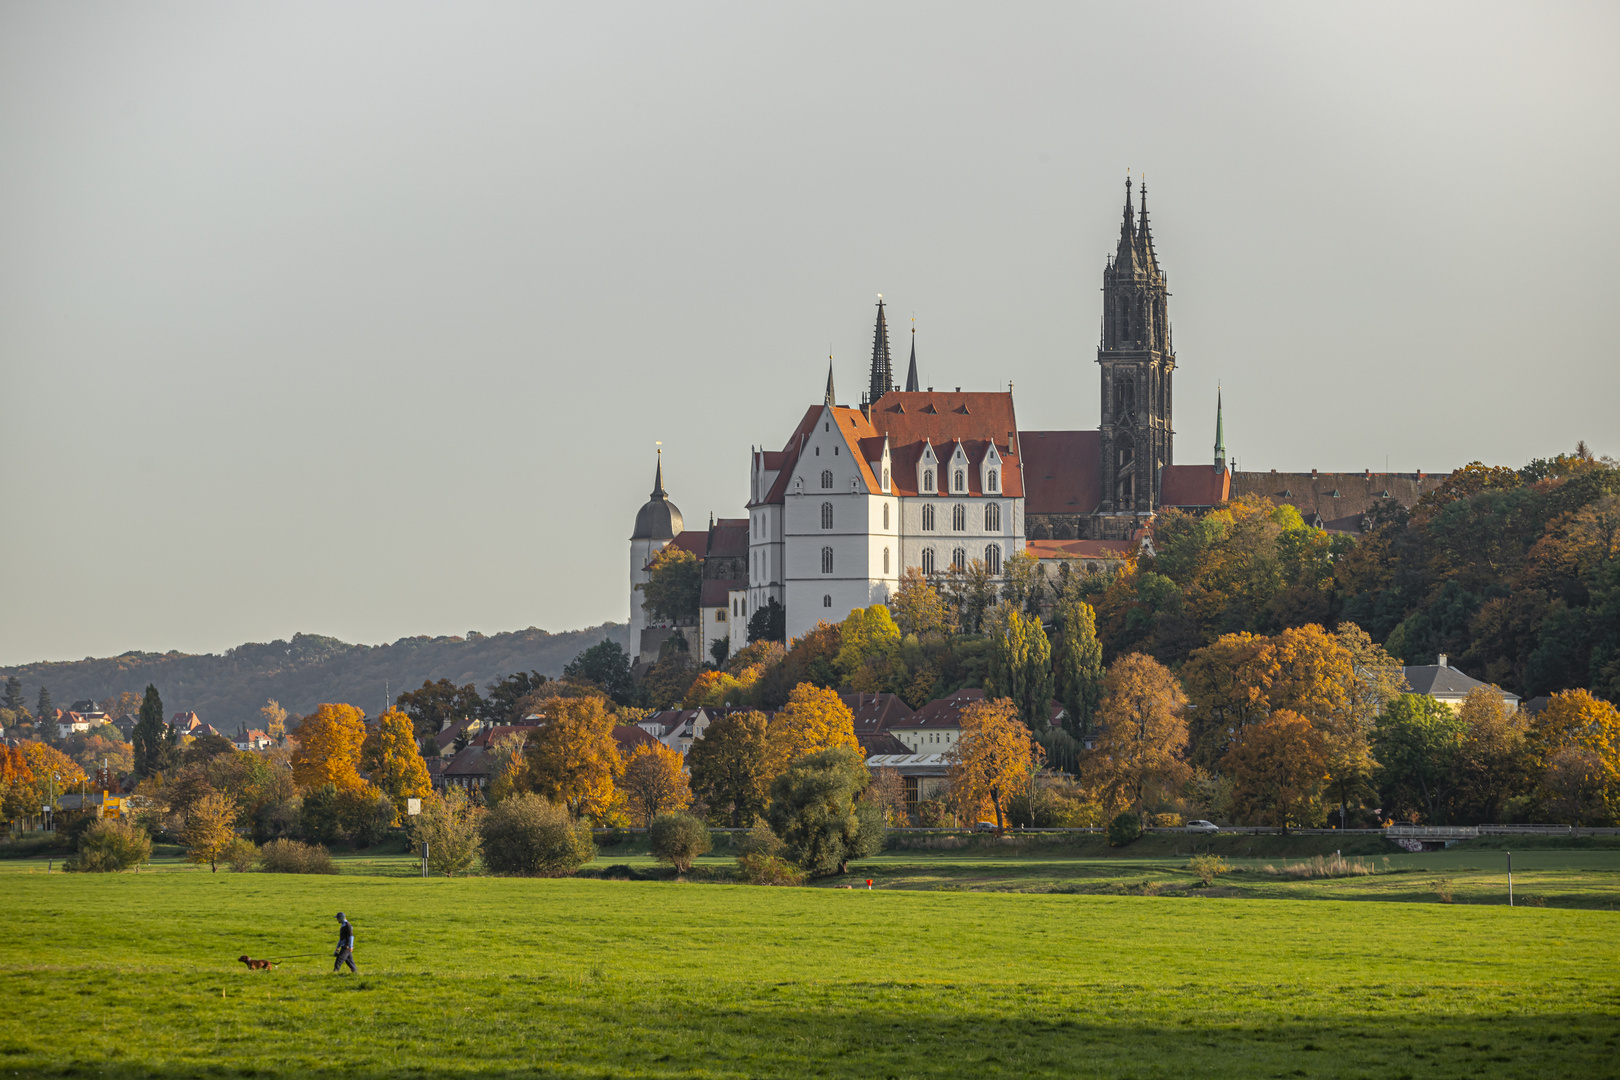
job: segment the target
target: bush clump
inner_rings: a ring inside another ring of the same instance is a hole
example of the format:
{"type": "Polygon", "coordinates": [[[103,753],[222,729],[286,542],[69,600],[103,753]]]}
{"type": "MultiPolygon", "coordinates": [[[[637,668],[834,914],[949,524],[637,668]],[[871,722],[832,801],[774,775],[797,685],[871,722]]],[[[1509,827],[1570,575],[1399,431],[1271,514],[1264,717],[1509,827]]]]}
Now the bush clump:
{"type": "Polygon", "coordinates": [[[238,835],[220,855],[220,860],[225,862],[232,868],[233,872],[242,873],[251,871],[258,860],[258,849],[250,839],[238,835]]]}
{"type": "Polygon", "coordinates": [[[794,886],[802,884],[806,876],[797,866],[780,857],[760,851],[754,851],[740,856],[737,861],[740,876],[746,883],[765,886],[794,886]]]}
{"type": "Polygon", "coordinates": [[[65,865],[65,869],[78,872],[117,872],[137,867],[150,859],[151,839],[145,831],[135,824],[115,819],[99,819],[88,825],[78,838],[77,851],[65,865]]]}
{"type": "Polygon", "coordinates": [[[1142,821],[1135,813],[1123,812],[1114,817],[1109,823],[1107,831],[1107,841],[1111,847],[1123,847],[1135,841],[1142,833],[1142,821]]]}
{"type": "Polygon", "coordinates": [[[318,844],[312,845],[284,838],[271,841],[259,849],[258,856],[261,871],[273,873],[330,874],[337,873],[326,847],[318,844]]]}
{"type": "Polygon", "coordinates": [[[712,845],[710,834],[704,822],[689,814],[676,812],[662,814],[654,818],[649,828],[649,851],[657,860],[673,865],[679,874],[690,871],[694,859],[710,850],[712,845]]]}
{"type": "Polygon", "coordinates": [[[595,857],[595,848],[588,825],[573,820],[566,809],[534,794],[523,793],[510,796],[485,813],[481,826],[484,868],[494,874],[508,876],[567,876],[595,857]]]}
{"type": "Polygon", "coordinates": [[[411,826],[411,842],[418,852],[422,843],[428,843],[428,867],[431,872],[450,876],[470,870],[479,855],[482,843],[479,831],[482,810],[472,803],[470,796],[462,789],[451,787],[442,796],[432,800],[411,826]]]}
{"type": "Polygon", "coordinates": [[[1216,877],[1230,872],[1231,868],[1221,856],[1198,854],[1191,857],[1188,868],[1199,878],[1202,885],[1206,887],[1210,885],[1216,877]]]}

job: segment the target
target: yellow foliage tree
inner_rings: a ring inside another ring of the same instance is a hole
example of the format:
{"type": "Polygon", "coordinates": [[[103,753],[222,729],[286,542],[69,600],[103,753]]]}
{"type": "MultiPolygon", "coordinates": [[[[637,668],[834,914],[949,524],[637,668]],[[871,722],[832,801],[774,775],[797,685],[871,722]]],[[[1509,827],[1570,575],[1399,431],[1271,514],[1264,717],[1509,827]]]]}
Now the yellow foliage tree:
{"type": "Polygon", "coordinates": [[[236,839],[235,828],[237,809],[233,801],[222,793],[211,791],[192,804],[181,838],[187,849],[187,860],[196,863],[209,863],[212,872],[217,872],[217,861],[236,839]]]}
{"type": "Polygon", "coordinates": [[[1020,720],[1018,706],[1009,698],[973,703],[962,711],[960,737],[947,755],[951,796],[961,816],[973,822],[986,802],[993,807],[998,829],[1005,828],[1005,808],[1012,796],[1029,784],[1045,754],[1032,739],[1029,728],[1020,720]]]}
{"type": "Polygon", "coordinates": [[[315,712],[304,718],[297,732],[298,746],[291,756],[294,779],[302,789],[313,790],[330,783],[343,790],[359,787],[365,783],[358,771],[362,749],[367,733],[363,712],[352,705],[322,703],[315,712]]]}
{"type": "Polygon", "coordinates": [[[614,719],[601,697],[557,698],[534,736],[529,739],[524,752],[535,791],[552,802],[565,804],[576,818],[586,814],[597,815],[607,810],[614,802],[615,784],[624,767],[612,734],[614,719]]]}
{"type": "Polygon", "coordinates": [[[377,733],[377,761],[369,780],[395,804],[397,825],[405,816],[408,798],[426,798],[431,792],[431,782],[415,740],[413,723],[408,715],[397,709],[391,709],[379,718],[377,733]]]}
{"type": "Polygon", "coordinates": [[[902,574],[899,587],[888,601],[901,634],[914,634],[921,637],[927,634],[950,634],[954,629],[951,611],[938,591],[928,580],[919,567],[909,567],[902,574]]]}
{"type": "Polygon", "coordinates": [[[1602,786],[1602,798],[1609,808],[1610,818],[1620,818],[1620,709],[1582,689],[1573,689],[1552,695],[1546,707],[1533,721],[1532,744],[1539,758],[1549,766],[1560,751],[1573,748],[1587,752],[1602,786]]]}
{"type": "Polygon", "coordinates": [[[1328,759],[1327,738],[1306,719],[1288,710],[1278,710],[1263,723],[1249,727],[1242,742],[1235,742],[1222,759],[1222,772],[1231,782],[1233,807],[1241,816],[1258,815],[1284,830],[1308,821],[1327,779],[1328,759]]]}
{"type": "MultiPolygon", "coordinates": [[[[67,755],[44,743],[36,741],[22,741],[18,744],[29,770],[33,773],[35,787],[40,794],[48,797],[53,787],[57,795],[86,789],[87,776],[82,767],[67,755]]],[[[39,808],[35,807],[33,812],[38,814],[39,808]]]]}
{"type": "Polygon", "coordinates": [[[1268,637],[1242,632],[1224,635],[1210,645],[1192,652],[1182,669],[1182,683],[1193,707],[1190,728],[1190,755],[1195,764],[1213,768],[1235,741],[1240,741],[1246,728],[1264,721],[1270,710],[1269,699],[1272,684],[1280,672],[1275,647],[1268,637]]]}
{"type": "Polygon", "coordinates": [[[620,781],[620,788],[628,805],[632,821],[639,827],[647,827],[659,814],[684,809],[690,804],[691,794],[681,754],[660,743],[641,743],[632,753],[620,781]]]}
{"type": "Polygon", "coordinates": [[[260,708],[259,712],[265,734],[271,739],[279,743],[285,737],[285,728],[288,712],[274,699],[268,699],[266,705],[260,708]]]}
{"type": "Polygon", "coordinates": [[[901,643],[901,632],[885,604],[874,604],[865,609],[854,609],[839,626],[840,646],[835,662],[837,669],[847,677],[853,676],[871,658],[882,658],[891,656],[901,643]]]}
{"type": "Polygon", "coordinates": [[[767,732],[768,743],[765,770],[766,776],[772,779],[786,771],[789,765],[805,755],[837,747],[858,748],[853,726],[853,714],[834,690],[817,687],[809,683],[800,683],[790,692],[787,703],[771,719],[767,732]]]}
{"type": "Polygon", "coordinates": [[[1116,660],[1105,676],[1099,714],[1102,729],[1095,747],[1082,757],[1082,769],[1115,804],[1125,804],[1140,814],[1151,789],[1179,787],[1192,773],[1184,758],[1189,735],[1182,715],[1188,699],[1172,673],[1150,657],[1134,653],[1116,660]]]}

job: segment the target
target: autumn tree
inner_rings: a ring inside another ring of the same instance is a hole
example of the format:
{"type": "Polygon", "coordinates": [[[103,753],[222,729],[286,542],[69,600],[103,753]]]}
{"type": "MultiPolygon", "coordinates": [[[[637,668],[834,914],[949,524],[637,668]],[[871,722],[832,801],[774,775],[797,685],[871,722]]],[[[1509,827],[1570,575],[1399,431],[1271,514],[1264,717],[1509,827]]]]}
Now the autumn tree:
{"type": "Polygon", "coordinates": [[[1116,804],[1122,803],[1140,815],[1151,791],[1178,787],[1192,775],[1185,758],[1189,734],[1183,716],[1188,699],[1173,675],[1161,663],[1135,652],[1114,662],[1105,677],[1099,713],[1101,730],[1095,748],[1083,758],[1083,771],[1116,804]]]}
{"type": "MultiPolygon", "coordinates": [[[[81,789],[88,781],[87,775],[79,764],[57,749],[40,741],[25,741],[18,744],[29,772],[33,775],[36,789],[40,794],[48,796],[53,791],[57,795],[81,789]]],[[[33,812],[38,813],[37,805],[33,812]]]]}
{"type": "Polygon", "coordinates": [[[1522,712],[1508,710],[1500,694],[1492,687],[1479,687],[1469,693],[1456,712],[1464,730],[1455,756],[1451,816],[1456,820],[1483,824],[1500,822],[1506,802],[1526,789],[1531,781],[1528,725],[1522,712]]]}
{"type": "Polygon", "coordinates": [[[1212,644],[1193,651],[1180,672],[1189,703],[1189,756],[1194,765],[1214,769],[1247,728],[1263,722],[1270,712],[1270,689],[1280,670],[1272,642],[1265,636],[1242,632],[1222,636],[1212,644]]]}
{"type": "Polygon", "coordinates": [[[279,743],[285,738],[286,732],[287,710],[281,706],[276,699],[268,699],[266,705],[260,708],[259,713],[264,732],[274,742],[279,743]]]}
{"type": "Polygon", "coordinates": [[[217,872],[217,861],[236,840],[235,829],[237,810],[233,802],[221,792],[210,791],[191,805],[181,837],[182,842],[187,848],[187,860],[196,863],[209,863],[212,872],[217,872]]]}
{"type": "Polygon", "coordinates": [[[1048,730],[1053,686],[1051,647],[1039,615],[1026,616],[1018,609],[1004,602],[990,620],[989,633],[991,644],[989,672],[985,687],[986,697],[999,697],[1011,700],[1017,708],[1019,717],[1030,731],[1048,730]]]}
{"type": "Polygon", "coordinates": [[[394,803],[396,810],[396,825],[406,815],[407,801],[412,798],[426,798],[431,792],[431,781],[417,746],[411,719],[399,709],[390,709],[379,718],[376,734],[377,744],[376,764],[369,774],[371,782],[394,803]]]}
{"type": "Polygon", "coordinates": [[[144,779],[164,770],[173,755],[169,749],[172,743],[171,734],[165,721],[162,700],[155,685],[149,684],[146,688],[137,723],[131,734],[135,771],[138,778],[144,779]]]}
{"type": "Polygon", "coordinates": [[[838,747],[859,748],[854,734],[853,713],[842,701],[836,691],[801,683],[792,690],[786,704],[776,712],[768,725],[766,771],[771,778],[782,774],[792,762],[806,755],[838,747]]]}
{"type": "Polygon", "coordinates": [[[1289,826],[1308,824],[1327,779],[1327,738],[1307,720],[1288,710],[1277,710],[1267,720],[1246,729],[1242,741],[1233,743],[1221,760],[1222,773],[1232,784],[1232,806],[1240,817],[1258,816],[1287,833],[1289,826]]]}
{"type": "Polygon", "coordinates": [[[945,635],[952,632],[951,612],[938,591],[918,567],[909,567],[901,575],[899,587],[890,597],[888,603],[895,621],[903,635],[916,635],[920,637],[929,634],[945,635]]]}
{"type": "Polygon", "coordinates": [[[419,689],[398,694],[395,702],[412,720],[414,736],[417,740],[429,739],[450,725],[464,718],[480,716],[483,702],[474,684],[470,683],[458,686],[445,677],[436,681],[426,680],[419,689]]]}
{"type": "Polygon", "coordinates": [[[982,632],[984,620],[996,603],[998,592],[995,577],[980,559],[973,559],[964,567],[952,566],[942,580],[942,592],[952,611],[951,621],[964,633],[976,636],[982,632]]]}
{"type": "Polygon", "coordinates": [[[1454,777],[1453,765],[1464,736],[1464,724],[1449,707],[1426,695],[1404,694],[1387,707],[1375,732],[1374,749],[1380,765],[1378,779],[1384,812],[1391,816],[1419,813],[1430,823],[1439,823],[1449,798],[1454,777]]]}
{"type": "Polygon", "coordinates": [[[687,755],[691,789],[695,797],[708,807],[711,815],[735,828],[747,827],[764,815],[770,776],[767,767],[769,742],[766,715],[756,711],[724,714],[711,721],[702,739],[696,740],[687,755]]]}
{"type": "Polygon", "coordinates": [[[691,793],[680,753],[660,743],[640,743],[631,754],[619,784],[630,809],[632,821],[637,827],[646,827],[661,814],[685,809],[691,802],[691,793]]]}
{"type": "Polygon", "coordinates": [[[439,797],[433,797],[424,805],[423,812],[410,822],[410,832],[413,848],[427,843],[429,871],[450,876],[470,870],[481,850],[481,838],[479,832],[481,809],[472,803],[469,793],[452,785],[439,797]]]}
{"type": "Polygon", "coordinates": [[[1026,617],[1036,617],[1041,613],[1048,591],[1045,573],[1040,564],[1039,558],[1032,552],[1026,550],[1017,552],[1007,557],[1002,564],[1000,598],[1002,602],[1010,605],[1026,617]]]}
{"type": "Polygon", "coordinates": [[[566,806],[575,818],[603,813],[613,802],[616,783],[624,768],[612,732],[614,717],[606,710],[603,697],[557,698],[547,717],[527,743],[525,754],[535,791],[548,800],[566,806]]]}
{"type": "Polygon", "coordinates": [[[643,594],[642,606],[650,619],[688,626],[697,624],[701,587],[701,569],[695,555],[689,551],[669,545],[660,550],[648,566],[649,580],[642,586],[643,594]]]}
{"type": "Polygon", "coordinates": [[[1089,604],[1075,596],[1059,596],[1053,611],[1055,640],[1052,650],[1052,669],[1055,695],[1066,711],[1065,728],[1076,739],[1083,740],[1091,734],[1101,694],[1104,670],[1102,646],[1096,635],[1096,613],[1089,604]]]}
{"type": "Polygon", "coordinates": [[[963,817],[976,818],[986,803],[992,805],[998,829],[1005,828],[1006,807],[1014,795],[1028,786],[1042,759],[1042,752],[1032,739],[1030,729],[1020,720],[1016,704],[1007,698],[975,702],[962,710],[960,735],[946,756],[951,795],[963,817]]]}
{"type": "Polygon", "coordinates": [[[42,802],[36,787],[34,774],[23,751],[17,746],[0,743],[0,817],[9,820],[38,813],[42,802]]]}
{"type": "Polygon", "coordinates": [[[359,787],[365,783],[359,773],[361,753],[367,734],[363,712],[352,705],[324,703],[317,706],[315,712],[304,718],[298,729],[298,745],[290,757],[295,780],[302,789],[315,789],[329,783],[341,790],[359,787]]]}
{"type": "Polygon", "coordinates": [[[880,663],[892,657],[900,645],[902,634],[885,604],[875,604],[865,609],[853,609],[840,625],[840,647],[835,662],[836,669],[848,680],[854,679],[865,665],[875,662],[880,663]]]}
{"type": "Polygon", "coordinates": [[[533,783],[525,751],[529,740],[525,728],[499,736],[487,745],[482,756],[482,764],[486,771],[487,785],[484,794],[487,805],[494,806],[511,795],[533,790],[533,783]]]}
{"type": "MultiPolygon", "coordinates": [[[[1599,794],[1608,807],[1610,817],[1620,817],[1620,709],[1581,688],[1553,695],[1546,707],[1536,718],[1532,730],[1533,747],[1540,758],[1549,763],[1559,751],[1573,748],[1587,753],[1599,779],[1599,794]]],[[[1575,768],[1567,765],[1566,772],[1575,768]]]]}
{"type": "Polygon", "coordinates": [[[885,821],[904,824],[906,804],[906,787],[903,776],[895,768],[881,767],[871,771],[871,781],[862,796],[863,800],[874,803],[884,811],[885,821]]]}

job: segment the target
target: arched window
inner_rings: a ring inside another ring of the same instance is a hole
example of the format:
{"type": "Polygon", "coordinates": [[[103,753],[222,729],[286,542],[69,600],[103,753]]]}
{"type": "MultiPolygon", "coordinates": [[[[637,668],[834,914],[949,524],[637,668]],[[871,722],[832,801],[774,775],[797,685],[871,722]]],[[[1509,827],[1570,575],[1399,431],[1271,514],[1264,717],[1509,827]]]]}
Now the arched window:
{"type": "Polygon", "coordinates": [[[922,555],[922,570],[925,575],[933,575],[936,569],[934,549],[930,547],[923,550],[922,555]]]}
{"type": "Polygon", "coordinates": [[[999,574],[1001,567],[1001,550],[998,544],[988,544],[985,550],[985,562],[986,568],[990,574],[999,574]]]}
{"type": "Polygon", "coordinates": [[[833,473],[829,470],[824,470],[821,475],[821,488],[830,490],[833,486],[833,473]]]}
{"type": "Polygon", "coordinates": [[[953,490],[956,492],[962,492],[966,490],[964,470],[958,469],[954,475],[954,486],[953,490]]]}
{"type": "Polygon", "coordinates": [[[832,608],[832,601],[829,593],[823,596],[823,604],[824,608],[832,608]]]}
{"type": "Polygon", "coordinates": [[[999,491],[999,475],[997,470],[991,469],[988,474],[988,489],[993,492],[999,491]]]}
{"type": "Polygon", "coordinates": [[[923,508],[922,517],[922,527],[923,531],[934,531],[935,527],[935,508],[933,504],[925,504],[923,508]]]}
{"type": "Polygon", "coordinates": [[[966,525],[966,512],[964,504],[956,504],[953,508],[952,518],[953,528],[954,531],[965,531],[966,525]]]}
{"type": "Polygon", "coordinates": [[[993,532],[1000,532],[1001,528],[1000,504],[990,503],[985,506],[984,522],[986,531],[993,532]]]}
{"type": "Polygon", "coordinates": [[[925,469],[923,476],[923,483],[922,488],[924,492],[932,492],[934,487],[934,473],[932,469],[925,469]]]}
{"type": "Polygon", "coordinates": [[[890,571],[890,549],[886,546],[883,550],[883,560],[882,558],[883,572],[886,576],[890,571]]]}
{"type": "Polygon", "coordinates": [[[821,507],[821,528],[830,530],[833,526],[833,505],[829,502],[824,502],[821,507]]]}
{"type": "Polygon", "coordinates": [[[883,522],[883,527],[886,531],[890,526],[890,509],[888,504],[884,504],[882,516],[883,522]]]}
{"type": "Polygon", "coordinates": [[[966,553],[965,549],[959,547],[952,550],[952,569],[956,570],[960,572],[966,569],[966,553]]]}
{"type": "Polygon", "coordinates": [[[882,472],[882,488],[885,492],[889,490],[890,484],[890,473],[888,468],[884,468],[882,472]]]}
{"type": "Polygon", "coordinates": [[[831,546],[823,547],[821,555],[822,573],[829,574],[833,572],[833,550],[831,546]]]}

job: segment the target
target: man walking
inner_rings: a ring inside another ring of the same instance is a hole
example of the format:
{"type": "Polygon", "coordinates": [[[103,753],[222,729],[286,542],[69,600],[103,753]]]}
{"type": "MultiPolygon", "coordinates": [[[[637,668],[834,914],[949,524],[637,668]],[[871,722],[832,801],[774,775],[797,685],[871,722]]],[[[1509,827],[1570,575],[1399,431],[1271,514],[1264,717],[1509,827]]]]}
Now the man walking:
{"type": "Polygon", "coordinates": [[[340,924],[337,948],[334,954],[334,973],[339,973],[346,962],[351,972],[358,973],[353,957],[354,937],[352,927],[346,919],[344,913],[338,912],[336,918],[340,924]]]}

